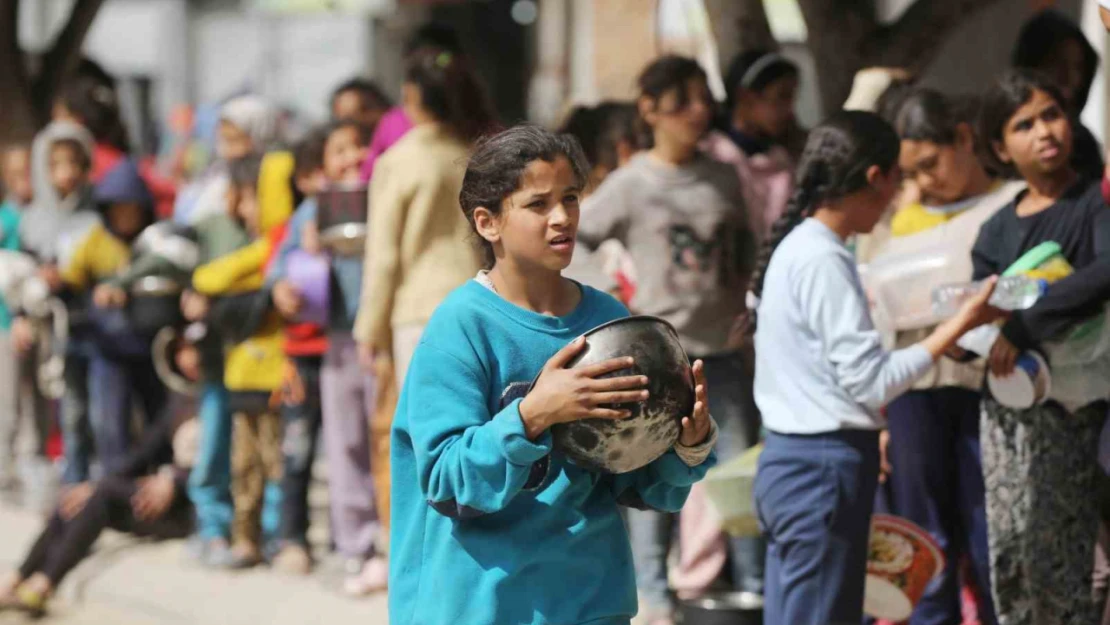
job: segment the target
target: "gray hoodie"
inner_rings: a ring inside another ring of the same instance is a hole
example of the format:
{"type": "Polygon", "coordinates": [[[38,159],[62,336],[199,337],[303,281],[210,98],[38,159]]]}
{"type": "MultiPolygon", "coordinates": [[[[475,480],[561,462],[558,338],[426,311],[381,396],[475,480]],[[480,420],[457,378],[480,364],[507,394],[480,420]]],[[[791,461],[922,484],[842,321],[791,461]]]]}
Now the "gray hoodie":
{"type": "Polygon", "coordinates": [[[89,229],[101,222],[92,200],[92,186],[88,185],[63,199],[59,197],[50,180],[49,161],[50,145],[65,138],[75,140],[85,149],[91,162],[94,144],[93,137],[81,126],[70,122],[54,121],[36,135],[32,150],[32,181],[35,195],[34,200],[23,216],[20,225],[20,241],[23,248],[45,262],[59,262],[82,239],[89,229]]]}

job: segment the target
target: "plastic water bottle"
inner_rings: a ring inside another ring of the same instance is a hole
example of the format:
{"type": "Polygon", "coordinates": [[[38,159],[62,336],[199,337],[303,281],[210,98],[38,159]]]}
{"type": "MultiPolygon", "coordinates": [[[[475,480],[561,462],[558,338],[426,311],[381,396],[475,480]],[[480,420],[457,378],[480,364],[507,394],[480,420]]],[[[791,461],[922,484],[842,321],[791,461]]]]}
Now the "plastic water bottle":
{"type": "MultiPolygon", "coordinates": [[[[1023,310],[1029,308],[1046,292],[1048,285],[1047,281],[1020,275],[1000,277],[989,301],[990,305],[1003,310],[1023,310]]],[[[984,285],[984,280],[969,283],[945,285],[934,290],[932,299],[934,311],[937,315],[945,318],[954,316],[968,299],[980,292],[984,285]]]]}

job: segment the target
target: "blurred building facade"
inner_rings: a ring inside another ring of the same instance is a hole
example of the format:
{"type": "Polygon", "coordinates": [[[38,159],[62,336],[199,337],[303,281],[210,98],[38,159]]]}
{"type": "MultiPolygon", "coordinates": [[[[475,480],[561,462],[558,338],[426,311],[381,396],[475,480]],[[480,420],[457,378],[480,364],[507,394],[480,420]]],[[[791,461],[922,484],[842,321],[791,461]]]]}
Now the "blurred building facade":
{"type": "MultiPolygon", "coordinates": [[[[706,48],[704,25],[689,16],[702,0],[106,0],[86,40],[86,53],[119,77],[129,125],[140,127],[151,120],[164,120],[177,103],[215,103],[242,91],[262,92],[309,120],[326,116],[326,93],[353,74],[374,77],[394,96],[399,92],[402,44],[418,26],[431,19],[454,25],[489,85],[504,121],[527,119],[553,124],[571,104],[632,96],[636,73],[654,56],[669,49],[697,55],[705,62],[717,48],[706,48]]],[[[925,76],[925,82],[955,92],[974,92],[1008,63],[1010,50],[1021,25],[1038,6],[1050,4],[1091,25],[1088,35],[1100,51],[1106,35],[1098,25],[1094,0],[1002,0],[966,20],[953,32],[925,76]]],[[[799,29],[794,0],[763,0],[784,53],[796,60],[804,72],[797,114],[806,125],[819,121],[821,106],[812,78],[817,68],[804,45],[804,23],[799,29]]],[[[41,49],[59,28],[72,0],[33,0],[21,14],[21,41],[28,50],[41,49]]],[[[1102,138],[1105,87],[1100,74],[1090,100],[1088,124],[1102,138]]],[[[879,0],[880,16],[894,20],[915,0],[879,0]]],[[[721,50],[735,49],[723,41],[721,50]]]]}

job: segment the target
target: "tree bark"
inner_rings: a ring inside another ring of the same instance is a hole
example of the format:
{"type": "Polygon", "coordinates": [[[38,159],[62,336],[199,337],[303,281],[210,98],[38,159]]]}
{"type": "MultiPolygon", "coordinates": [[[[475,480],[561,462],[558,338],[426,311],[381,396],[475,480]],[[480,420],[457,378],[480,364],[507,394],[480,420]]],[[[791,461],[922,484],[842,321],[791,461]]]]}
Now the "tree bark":
{"type": "Polygon", "coordinates": [[[872,66],[901,67],[919,72],[932,61],[948,34],[959,21],[999,0],[918,0],[894,23],[885,25],[878,22],[873,3],[863,0],[798,0],[808,29],[808,46],[815,59],[819,59],[817,79],[824,109],[829,112],[839,107],[849,94],[854,76],[858,70],[872,66]]]}
{"type": "Polygon", "coordinates": [[[0,144],[16,142],[29,142],[40,127],[48,121],[52,104],[61,85],[80,60],[82,44],[103,0],[76,0],[66,23],[44,56],[38,70],[34,76],[28,74],[27,55],[19,48],[18,39],[19,10],[20,0],[0,0],[0,120],[0,144]]]}
{"type": "Polygon", "coordinates": [[[5,120],[0,126],[0,144],[29,141],[38,126],[38,120],[30,96],[30,84],[26,68],[25,57],[18,43],[19,0],[0,0],[0,119],[5,120]]]}
{"type": "Polygon", "coordinates": [[[56,38],[44,58],[40,73],[32,90],[32,97],[35,109],[47,115],[60,87],[80,61],[82,44],[94,19],[104,0],[77,0],[65,25],[56,38]]]}

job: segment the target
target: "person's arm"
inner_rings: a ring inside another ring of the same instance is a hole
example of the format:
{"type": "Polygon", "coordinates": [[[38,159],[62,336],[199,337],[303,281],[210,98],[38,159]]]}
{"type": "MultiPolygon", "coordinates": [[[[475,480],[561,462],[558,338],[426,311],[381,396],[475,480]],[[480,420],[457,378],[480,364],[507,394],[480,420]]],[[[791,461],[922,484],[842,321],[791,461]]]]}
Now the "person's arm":
{"type": "Polygon", "coordinates": [[[294,214],[289,223],[286,234],[279,247],[275,257],[269,266],[266,278],[266,285],[271,287],[286,276],[286,264],[289,254],[300,247],[302,233],[306,224],[316,219],[316,202],[310,199],[305,201],[302,205],[294,214]]]}
{"type": "Polygon", "coordinates": [[[259,238],[246,246],[216,259],[197,268],[193,275],[193,287],[197,292],[207,296],[220,296],[235,290],[251,290],[261,288],[264,279],[260,271],[270,251],[271,243],[267,238],[259,238]]]}
{"type": "Polygon", "coordinates": [[[427,391],[406,393],[403,404],[410,427],[405,434],[410,437],[417,467],[419,486],[426,501],[441,514],[458,519],[466,519],[496,512],[506,507],[525,486],[532,471],[532,465],[549,454],[552,448],[552,436],[546,431],[532,441],[527,435],[520,411],[521,400],[517,399],[495,414],[491,414],[483,392],[489,382],[479,369],[426,341],[417,352],[408,372],[406,386],[427,391]]]}
{"type": "Polygon", "coordinates": [[[823,343],[823,355],[831,362],[838,384],[858,403],[872,410],[878,410],[907,390],[967,331],[996,317],[997,312],[984,305],[993,290],[993,285],[968,302],[955,317],[943,323],[927,338],[918,344],[892,352],[885,351],[869,315],[868,305],[852,266],[848,260],[838,257],[834,259],[817,258],[800,268],[795,277],[795,299],[801,306],[806,321],[823,343]]]}
{"type": "Polygon", "coordinates": [[[100,236],[100,227],[95,227],[74,247],[72,254],[61,264],[57,268],[63,283],[68,291],[76,293],[83,292],[92,286],[92,264],[95,253],[96,243],[100,236]]]}
{"type": "Polygon", "coordinates": [[[396,292],[402,280],[401,261],[401,240],[404,232],[405,212],[411,201],[412,193],[405,185],[404,174],[389,158],[376,164],[377,170],[371,182],[369,203],[371,207],[368,219],[368,239],[365,251],[363,289],[353,332],[356,341],[375,350],[391,352],[391,320],[396,292]]]}
{"type": "Polygon", "coordinates": [[[145,428],[139,441],[114,468],[108,469],[111,475],[122,477],[135,478],[145,475],[160,464],[165,462],[172,457],[172,441],[174,418],[172,410],[174,403],[171,399],[165,406],[155,422],[145,428]]]}
{"type": "Polygon", "coordinates": [[[105,281],[103,283],[128,291],[134,283],[145,277],[157,275],[182,275],[187,277],[187,273],[182,270],[169,260],[157,254],[147,254],[137,258],[120,273],[105,281]]]}
{"type": "Polygon", "coordinates": [[[1096,258],[1091,264],[1078,269],[1072,274],[1052,284],[1030,309],[1015,312],[1002,328],[1002,334],[1015,346],[1022,349],[1032,348],[1044,341],[1061,337],[1076,324],[1099,313],[1110,298],[1110,209],[1102,208],[1096,218],[1092,235],[1094,239],[1096,258]]]}
{"type": "Polygon", "coordinates": [[[591,251],[595,251],[601,244],[610,239],[616,239],[624,243],[628,214],[627,206],[629,202],[626,196],[630,191],[624,177],[620,176],[605,180],[595,192],[582,203],[580,219],[576,239],[591,251]]]}

